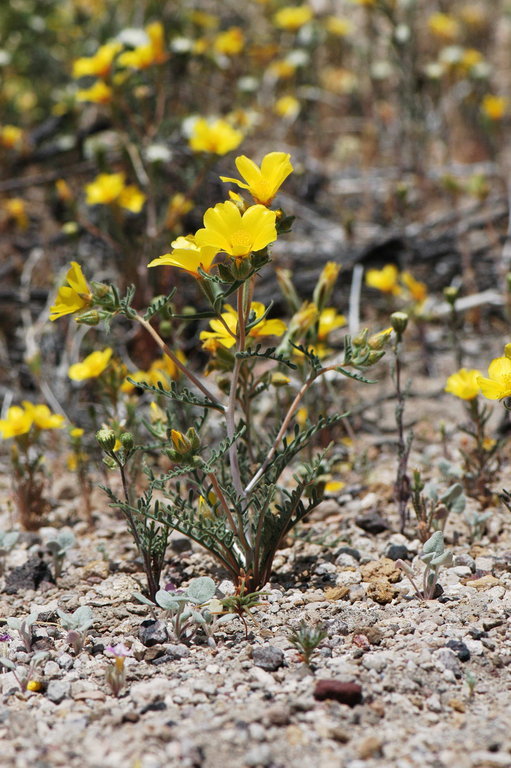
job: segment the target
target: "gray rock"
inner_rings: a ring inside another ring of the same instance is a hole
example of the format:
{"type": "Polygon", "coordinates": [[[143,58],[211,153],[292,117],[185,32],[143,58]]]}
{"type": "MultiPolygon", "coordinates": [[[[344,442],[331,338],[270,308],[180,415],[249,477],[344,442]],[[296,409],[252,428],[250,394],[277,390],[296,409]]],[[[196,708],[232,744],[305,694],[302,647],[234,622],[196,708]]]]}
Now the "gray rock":
{"type": "Polygon", "coordinates": [[[274,671],[278,669],[283,665],[284,659],[284,654],[282,650],[276,647],[267,645],[253,649],[253,660],[255,665],[267,671],[274,671]]]}
{"type": "Polygon", "coordinates": [[[271,751],[268,745],[262,744],[248,751],[244,756],[242,760],[242,765],[252,768],[258,766],[267,767],[272,761],[271,751]]]}
{"type": "Polygon", "coordinates": [[[358,527],[370,534],[378,534],[390,528],[388,524],[377,512],[370,512],[356,518],[355,523],[358,527]]]}
{"type": "Polygon", "coordinates": [[[64,651],[57,659],[57,662],[60,668],[66,670],[71,669],[74,665],[74,660],[72,656],[64,651]]]}
{"type": "Polygon", "coordinates": [[[46,695],[49,700],[58,705],[61,701],[69,696],[71,687],[70,683],[65,681],[59,680],[51,680],[48,685],[46,695]]]}
{"type": "Polygon", "coordinates": [[[462,553],[464,554],[459,554],[455,556],[453,562],[454,566],[465,566],[469,568],[473,574],[476,568],[475,560],[468,554],[462,553]]]}
{"type": "Polygon", "coordinates": [[[389,544],[385,552],[385,556],[390,559],[394,561],[411,559],[409,551],[405,545],[393,544],[389,544]]]}
{"type": "Polygon", "coordinates": [[[152,647],[156,645],[163,644],[167,642],[169,638],[166,626],[163,621],[147,620],[141,623],[139,630],[139,640],[147,647],[152,647]]]}
{"type": "Polygon", "coordinates": [[[190,650],[186,645],[182,644],[170,644],[166,646],[166,658],[172,660],[178,660],[190,656],[190,650]]]}

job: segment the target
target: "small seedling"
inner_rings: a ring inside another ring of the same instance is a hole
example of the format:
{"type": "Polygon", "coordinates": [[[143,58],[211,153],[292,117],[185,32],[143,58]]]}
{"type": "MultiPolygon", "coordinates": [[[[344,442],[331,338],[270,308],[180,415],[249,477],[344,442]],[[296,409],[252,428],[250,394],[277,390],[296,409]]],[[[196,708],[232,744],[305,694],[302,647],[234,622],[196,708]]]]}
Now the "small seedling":
{"type": "Polygon", "coordinates": [[[260,599],[269,593],[261,591],[249,593],[238,593],[226,597],[221,600],[223,611],[227,614],[233,614],[238,616],[243,623],[245,631],[245,639],[248,640],[248,627],[246,617],[250,619],[257,626],[259,626],[251,610],[264,604],[260,599]]]}
{"type": "Polygon", "coordinates": [[[468,671],[465,676],[465,681],[467,685],[469,693],[469,699],[472,699],[474,696],[477,680],[471,671],[468,671]]]}
{"type": "Polygon", "coordinates": [[[321,643],[327,636],[327,631],[322,627],[309,626],[304,620],[296,629],[292,630],[288,637],[290,643],[299,653],[301,658],[306,665],[310,667],[311,658],[321,643]]]}
{"type": "Polygon", "coordinates": [[[32,644],[34,639],[33,634],[33,624],[37,621],[38,615],[37,613],[33,613],[22,619],[11,617],[6,619],[9,628],[16,630],[20,636],[23,643],[24,648],[27,653],[30,653],[32,649],[32,644]]]}
{"type": "Polygon", "coordinates": [[[64,561],[67,551],[75,545],[76,541],[74,534],[70,531],[60,531],[56,533],[55,537],[46,542],[46,547],[48,551],[52,556],[53,563],[54,575],[56,581],[60,578],[64,561]]]}
{"type": "Polygon", "coordinates": [[[41,683],[34,679],[36,669],[48,656],[47,652],[41,651],[34,654],[28,666],[18,666],[12,661],[5,657],[0,657],[0,665],[4,667],[12,672],[19,686],[22,693],[28,690],[36,691],[41,690],[41,683]]]}
{"type": "Polygon", "coordinates": [[[445,492],[440,493],[438,487],[433,483],[424,484],[419,471],[415,470],[413,474],[411,499],[417,520],[417,531],[420,539],[424,544],[431,535],[432,531],[444,531],[448,516],[452,513],[461,514],[465,508],[466,498],[463,492],[463,486],[459,483],[454,483],[445,492]]]}
{"type": "Polygon", "coordinates": [[[83,649],[87,637],[88,631],[94,622],[92,611],[88,605],[81,606],[72,613],[66,613],[60,610],[57,610],[62,625],[68,632],[66,640],[73,648],[76,654],[79,654],[83,649]]]}
{"type": "Polygon", "coordinates": [[[464,517],[470,529],[470,542],[473,543],[480,540],[484,534],[486,521],[491,517],[492,513],[491,511],[482,512],[472,509],[466,509],[464,513],[464,517]]]}
{"type": "Polygon", "coordinates": [[[449,567],[452,563],[452,552],[449,550],[445,550],[444,540],[442,531],[437,531],[425,542],[422,553],[419,556],[426,566],[423,576],[423,589],[419,590],[414,580],[413,571],[404,561],[400,560],[396,561],[396,565],[405,572],[413,587],[418,598],[425,600],[433,599],[437,590],[439,571],[442,566],[449,567]]]}
{"type": "Polygon", "coordinates": [[[155,598],[158,605],[165,610],[169,618],[173,632],[178,640],[187,635],[191,635],[200,626],[205,630],[208,637],[212,636],[208,630],[215,619],[209,608],[209,603],[214,597],[216,590],[215,582],[210,577],[200,577],[191,580],[189,586],[184,590],[176,592],[169,592],[165,590],[160,590],[156,593],[155,598]]]}

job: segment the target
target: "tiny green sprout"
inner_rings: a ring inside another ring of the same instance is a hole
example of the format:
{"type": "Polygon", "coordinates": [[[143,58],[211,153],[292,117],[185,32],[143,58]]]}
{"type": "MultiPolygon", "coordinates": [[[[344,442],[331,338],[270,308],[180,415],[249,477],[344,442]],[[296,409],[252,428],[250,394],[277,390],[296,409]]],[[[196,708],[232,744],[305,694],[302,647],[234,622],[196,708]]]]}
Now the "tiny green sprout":
{"type": "Polygon", "coordinates": [[[6,621],[9,628],[16,630],[19,634],[26,652],[30,653],[32,649],[33,635],[33,626],[37,620],[38,614],[36,613],[31,613],[31,614],[21,619],[12,617],[7,618],[6,621]]]}
{"type": "Polygon", "coordinates": [[[469,693],[469,699],[472,699],[474,696],[475,690],[477,683],[477,679],[469,669],[465,676],[465,681],[467,685],[469,693]]]}
{"type": "Polygon", "coordinates": [[[73,648],[76,654],[79,654],[83,649],[87,636],[88,630],[94,622],[92,611],[88,605],[78,607],[73,613],[66,613],[58,609],[57,612],[61,621],[62,627],[68,631],[67,637],[67,641],[73,648]]]}
{"type": "Polygon", "coordinates": [[[46,547],[48,551],[52,556],[55,581],[60,578],[65,557],[67,552],[75,545],[76,541],[74,534],[70,531],[58,531],[55,536],[46,542],[46,547]]]}
{"type": "Polygon", "coordinates": [[[426,566],[423,576],[423,587],[420,591],[415,583],[412,569],[402,560],[397,560],[395,565],[405,572],[415,591],[416,595],[419,599],[428,600],[433,599],[436,595],[438,583],[439,570],[442,566],[449,567],[452,565],[452,552],[445,549],[443,531],[435,531],[431,537],[425,542],[422,553],[419,556],[426,566]]]}
{"type": "Polygon", "coordinates": [[[321,643],[327,636],[327,632],[324,627],[310,626],[303,620],[298,627],[292,630],[288,636],[290,643],[299,653],[304,663],[309,667],[313,655],[321,643]]]}
{"type": "Polygon", "coordinates": [[[178,640],[186,636],[191,636],[199,627],[203,628],[207,636],[212,639],[211,645],[215,644],[212,633],[208,631],[214,620],[214,615],[210,609],[210,604],[214,597],[216,590],[216,585],[210,577],[199,577],[191,580],[189,586],[183,590],[170,592],[165,590],[157,590],[155,597],[156,603],[165,610],[170,622],[174,635],[178,640]]]}
{"type": "Polygon", "coordinates": [[[263,605],[261,598],[269,593],[262,591],[256,591],[251,593],[240,592],[226,597],[220,601],[225,613],[237,615],[243,623],[245,631],[245,639],[248,640],[248,627],[245,616],[249,618],[257,625],[257,622],[252,613],[253,608],[263,605]]]}
{"type": "Polygon", "coordinates": [[[492,511],[480,512],[474,509],[467,508],[464,512],[464,517],[470,529],[470,542],[472,543],[478,541],[482,538],[485,528],[486,521],[491,517],[492,511]]]}

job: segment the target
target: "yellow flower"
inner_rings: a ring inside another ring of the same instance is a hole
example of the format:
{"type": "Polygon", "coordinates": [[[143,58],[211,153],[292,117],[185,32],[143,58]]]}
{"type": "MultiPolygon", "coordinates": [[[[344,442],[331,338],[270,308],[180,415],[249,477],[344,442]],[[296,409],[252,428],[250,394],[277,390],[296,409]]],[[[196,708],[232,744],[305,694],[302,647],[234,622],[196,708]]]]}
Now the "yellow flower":
{"type": "Polygon", "coordinates": [[[56,180],[55,185],[55,189],[59,200],[65,203],[72,201],[74,197],[72,190],[66,180],[61,178],[56,180]]]}
{"type": "Polygon", "coordinates": [[[91,57],[83,57],[78,59],[73,62],[73,77],[78,78],[86,76],[94,76],[104,78],[108,76],[112,68],[113,60],[122,47],[121,43],[117,42],[110,42],[100,47],[96,53],[91,57]]]}
{"type": "Polygon", "coordinates": [[[229,56],[237,55],[242,52],[245,42],[245,38],[240,27],[234,26],[219,34],[214,41],[214,48],[217,53],[229,56]]]}
{"type": "Polygon", "coordinates": [[[424,283],[416,280],[409,272],[406,271],[401,274],[401,281],[408,290],[412,299],[417,302],[421,302],[425,300],[427,296],[427,288],[424,283]]]}
{"type": "Polygon", "coordinates": [[[125,174],[121,172],[119,173],[105,174],[99,174],[94,180],[85,187],[87,205],[102,205],[115,204],[127,209],[134,213],[138,213],[142,208],[146,199],[144,194],[134,185],[125,186],[125,174]]]}
{"type": "Polygon", "coordinates": [[[174,266],[182,269],[197,277],[201,277],[198,271],[199,267],[205,272],[209,272],[219,249],[211,246],[198,246],[193,235],[185,237],[179,237],[171,243],[173,250],[151,261],[147,267],[162,266],[174,266]]]}
{"type": "Polygon", "coordinates": [[[21,406],[12,406],[8,409],[6,419],[0,421],[0,433],[3,439],[7,439],[13,437],[22,435],[28,433],[32,425],[33,421],[31,414],[26,411],[21,406]]]}
{"type": "Polygon", "coordinates": [[[23,139],[23,131],[19,127],[12,125],[4,125],[0,130],[0,146],[9,149],[19,148],[23,139]]]}
{"type": "Polygon", "coordinates": [[[75,381],[80,381],[100,376],[104,372],[108,365],[113,352],[111,348],[108,347],[103,350],[96,351],[87,356],[84,360],[69,367],[68,374],[69,378],[75,381]]]}
{"type": "Polygon", "coordinates": [[[390,293],[396,295],[401,292],[398,282],[398,270],[396,266],[392,264],[390,264],[383,267],[381,270],[373,269],[368,270],[366,276],[366,285],[370,287],[375,288],[385,293],[390,293]]]}
{"type": "Polygon", "coordinates": [[[438,12],[431,15],[428,20],[428,28],[433,35],[446,41],[454,41],[458,36],[460,31],[458,23],[454,17],[448,14],[438,12]]]}
{"type": "Polygon", "coordinates": [[[480,376],[477,379],[482,395],[488,399],[494,400],[501,399],[511,396],[511,359],[506,356],[494,359],[490,364],[488,370],[488,378],[480,376]]]}
{"type": "Polygon", "coordinates": [[[507,112],[509,101],[506,97],[488,94],[483,97],[481,108],[482,111],[490,120],[497,121],[501,120],[507,112]]]}
{"type": "Polygon", "coordinates": [[[292,336],[298,332],[303,334],[313,326],[317,321],[319,317],[319,314],[317,306],[314,302],[309,302],[305,301],[297,312],[292,317],[290,321],[289,328],[290,335],[292,336]]]}
{"type": "Polygon", "coordinates": [[[271,152],[264,157],[259,168],[251,159],[243,155],[236,158],[235,163],[238,170],[244,181],[228,177],[220,177],[222,181],[234,183],[240,188],[248,190],[256,202],[268,206],[272,201],[284,181],[294,171],[291,163],[289,154],[282,152],[271,152]]]}
{"type": "Polygon", "coordinates": [[[445,391],[465,400],[473,400],[480,392],[479,380],[481,377],[481,371],[474,369],[469,370],[462,368],[456,373],[449,376],[446,383],[445,391]]]}
{"type": "Polygon", "coordinates": [[[337,480],[331,480],[326,482],[324,489],[325,494],[333,494],[338,492],[342,490],[346,486],[345,482],[337,480]]]}
{"type": "Polygon", "coordinates": [[[111,102],[113,94],[112,88],[106,84],[103,80],[97,80],[94,85],[87,89],[81,89],[76,94],[77,101],[82,102],[89,102],[93,103],[106,104],[111,102]]]}
{"type": "MultiPolygon", "coordinates": [[[[216,318],[210,321],[211,331],[204,331],[200,332],[200,339],[204,342],[204,347],[214,352],[218,345],[228,349],[234,346],[238,325],[238,313],[231,305],[224,305],[224,311],[221,315],[222,320],[216,318]],[[231,332],[227,331],[226,326],[231,332]]],[[[278,319],[263,319],[250,329],[248,336],[252,338],[259,338],[267,336],[282,336],[286,329],[286,324],[278,319]]],[[[250,322],[263,317],[266,308],[261,302],[252,302],[250,307],[251,313],[250,322]]]]}
{"type": "Polygon", "coordinates": [[[223,203],[219,203],[205,212],[204,217],[204,228],[198,230],[195,235],[195,242],[199,247],[209,246],[226,253],[238,260],[245,258],[252,252],[261,250],[277,239],[276,223],[276,214],[261,205],[250,206],[242,215],[234,202],[228,201],[223,203]]]}
{"type": "Polygon", "coordinates": [[[207,152],[211,154],[223,155],[237,148],[240,144],[244,137],[242,132],[233,128],[226,120],[218,119],[210,122],[204,118],[200,118],[195,121],[189,143],[190,148],[196,152],[207,152]]]}
{"type": "Polygon", "coordinates": [[[183,217],[195,207],[193,201],[181,193],[175,193],[169,202],[166,214],[165,223],[165,227],[168,229],[173,229],[180,220],[183,217]]]}
{"type": "Polygon", "coordinates": [[[148,43],[137,47],[133,51],[128,51],[120,55],[118,61],[119,66],[142,70],[147,68],[155,64],[162,64],[167,58],[164,43],[164,32],[163,25],[159,22],[155,22],[144,28],[148,38],[148,43]]]}
{"type": "Polygon", "coordinates": [[[324,308],[319,316],[318,337],[318,341],[324,341],[333,330],[342,327],[346,324],[346,319],[344,315],[338,314],[335,308],[324,308]]]}
{"type": "Polygon", "coordinates": [[[16,197],[17,198],[12,198],[5,201],[4,206],[7,212],[9,218],[16,222],[16,225],[21,229],[26,229],[30,223],[26,211],[24,199],[16,197]]]}
{"type": "Polygon", "coordinates": [[[289,6],[285,7],[280,10],[274,15],[273,19],[276,27],[290,31],[296,31],[311,20],[313,16],[312,10],[308,5],[298,6],[299,7],[289,6]]]}
{"type": "Polygon", "coordinates": [[[43,689],[43,685],[42,682],[35,680],[29,680],[26,685],[26,690],[34,692],[39,692],[43,689]]]}
{"type": "Polygon", "coordinates": [[[293,119],[299,114],[300,108],[300,101],[293,96],[289,95],[280,98],[275,102],[274,111],[277,115],[284,118],[293,119]]]}
{"type": "Polygon", "coordinates": [[[81,438],[84,434],[84,428],[74,427],[69,432],[70,437],[76,439],[77,439],[81,438]]]}
{"type": "Polygon", "coordinates": [[[326,18],[325,23],[326,30],[331,34],[340,37],[346,36],[352,33],[354,28],[352,23],[349,19],[331,15],[326,18]]]}
{"type": "Polygon", "coordinates": [[[290,383],[291,379],[283,373],[277,371],[271,374],[271,384],[276,387],[281,387],[286,386],[290,383]]]}
{"type": "Polygon", "coordinates": [[[88,307],[92,300],[92,295],[89,287],[86,281],[80,266],[77,262],[71,262],[71,266],[66,275],[66,280],[68,284],[60,287],[58,291],[55,304],[50,309],[50,320],[53,321],[62,316],[68,314],[72,314],[88,307]]]}
{"type": "MultiPolygon", "coordinates": [[[[174,380],[178,380],[181,374],[179,369],[172,359],[164,355],[163,357],[153,361],[148,371],[139,371],[128,376],[138,383],[145,383],[154,386],[158,386],[158,382],[166,384],[167,379],[174,380]]],[[[126,380],[121,388],[123,392],[128,392],[133,389],[133,385],[126,380]]],[[[175,354],[181,362],[186,363],[186,357],[179,349],[175,354]]]]}
{"type": "Polygon", "coordinates": [[[24,407],[26,412],[31,418],[34,425],[40,429],[47,429],[62,428],[64,425],[65,419],[64,415],[52,413],[47,405],[42,404],[38,405],[35,405],[28,401],[23,401],[22,404],[24,407]]]}
{"type": "Polygon", "coordinates": [[[294,74],[296,70],[297,66],[293,62],[286,59],[283,59],[274,61],[269,67],[268,70],[275,78],[282,79],[287,79],[291,78],[294,74]]]}

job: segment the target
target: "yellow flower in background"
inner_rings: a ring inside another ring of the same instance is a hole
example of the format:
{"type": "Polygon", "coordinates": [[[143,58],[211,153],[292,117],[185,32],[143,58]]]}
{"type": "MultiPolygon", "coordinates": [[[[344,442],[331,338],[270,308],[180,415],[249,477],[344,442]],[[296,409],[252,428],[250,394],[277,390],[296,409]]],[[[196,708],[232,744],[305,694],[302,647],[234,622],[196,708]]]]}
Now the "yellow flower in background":
{"type": "Polygon", "coordinates": [[[111,348],[108,347],[103,350],[93,352],[82,361],[70,366],[68,370],[68,374],[69,378],[75,381],[81,381],[92,378],[96,378],[104,372],[110,361],[113,351],[111,348]]]}
{"type": "Polygon", "coordinates": [[[40,429],[48,429],[63,428],[65,421],[65,417],[60,414],[52,413],[47,405],[43,404],[35,405],[28,401],[23,401],[22,404],[24,407],[26,412],[30,417],[34,425],[40,429]]]}
{"type": "Polygon", "coordinates": [[[215,38],[213,46],[216,52],[227,56],[233,56],[239,54],[243,50],[245,43],[245,38],[242,29],[236,26],[234,26],[221,33],[215,38]]]}
{"type": "Polygon", "coordinates": [[[350,35],[354,29],[352,22],[347,18],[330,15],[325,20],[325,29],[331,34],[338,37],[344,37],[350,35]]]}
{"type": "Polygon", "coordinates": [[[417,281],[409,272],[405,271],[401,273],[401,281],[408,290],[412,299],[417,302],[421,302],[425,300],[427,296],[427,287],[423,282],[417,281]]]}
{"type": "Polygon", "coordinates": [[[3,439],[7,439],[28,433],[33,423],[31,415],[25,411],[25,409],[19,406],[12,406],[8,409],[6,419],[0,420],[0,433],[3,439]]]}
{"type": "Polygon", "coordinates": [[[220,119],[209,121],[204,118],[200,118],[195,121],[189,143],[190,148],[196,152],[206,152],[213,154],[224,155],[238,147],[243,140],[244,136],[242,132],[232,127],[226,120],[220,119]]]}
{"type": "Polygon", "coordinates": [[[452,15],[444,13],[438,12],[431,15],[428,20],[427,24],[430,31],[434,36],[446,41],[453,41],[457,39],[460,31],[458,22],[452,15]]]}
{"type": "MultiPolygon", "coordinates": [[[[132,374],[129,374],[129,378],[138,383],[145,383],[154,386],[158,386],[158,381],[165,385],[168,380],[178,380],[181,374],[179,369],[172,359],[165,355],[155,360],[147,371],[138,371],[132,374]]],[[[126,380],[121,387],[122,392],[130,392],[133,388],[133,384],[126,380]]],[[[176,356],[182,363],[186,363],[186,358],[182,350],[175,351],[176,356]]]]}
{"type": "Polygon", "coordinates": [[[298,332],[302,334],[309,330],[319,319],[319,312],[317,306],[314,302],[309,302],[305,301],[297,312],[292,317],[289,324],[289,332],[291,336],[295,335],[298,332]]]}
{"type": "Polygon", "coordinates": [[[445,391],[465,400],[473,400],[480,392],[479,380],[481,377],[481,371],[474,369],[469,369],[462,368],[457,372],[449,376],[446,383],[445,391]]]}
{"type": "Polygon", "coordinates": [[[115,56],[117,55],[122,48],[122,44],[114,41],[101,46],[93,56],[79,58],[73,62],[73,69],[72,73],[74,78],[78,78],[88,76],[94,76],[104,78],[110,74],[115,56]]]}
{"type": "Polygon", "coordinates": [[[276,27],[289,31],[295,31],[299,29],[311,20],[313,16],[312,9],[306,5],[300,6],[288,6],[281,9],[275,13],[273,19],[276,27]]]}
{"type": "Polygon", "coordinates": [[[164,254],[149,263],[147,267],[164,266],[174,266],[182,269],[197,277],[201,277],[198,271],[199,267],[206,272],[210,271],[213,262],[218,252],[217,247],[207,246],[198,246],[193,235],[185,237],[179,237],[171,243],[173,249],[172,252],[164,254]]]}
{"type": "Polygon", "coordinates": [[[9,218],[13,220],[19,229],[25,229],[29,226],[29,221],[24,200],[17,197],[6,200],[3,204],[9,218]]]}
{"type": "Polygon", "coordinates": [[[168,229],[173,229],[180,220],[189,212],[194,209],[194,202],[182,193],[175,193],[169,202],[166,214],[165,223],[165,227],[168,229]]]}
{"type": "Polygon", "coordinates": [[[0,128],[0,146],[9,149],[17,149],[21,146],[23,139],[23,130],[16,126],[8,124],[0,128]]]}
{"type": "MultiPolygon", "coordinates": [[[[230,305],[224,305],[224,311],[221,315],[222,320],[215,318],[210,321],[211,331],[202,331],[199,338],[204,342],[203,346],[210,351],[215,351],[220,345],[228,349],[233,347],[236,341],[235,337],[237,332],[238,324],[238,312],[230,305]]],[[[267,336],[282,336],[286,329],[285,323],[278,319],[262,319],[248,331],[248,338],[259,338],[267,336]]],[[[250,308],[251,313],[250,322],[263,317],[266,308],[261,302],[252,302],[250,308]]]]}
{"type": "Polygon", "coordinates": [[[477,381],[482,395],[488,399],[494,400],[501,399],[511,396],[511,359],[506,356],[494,359],[490,364],[488,370],[488,378],[478,376],[477,381]]]}
{"type": "Polygon", "coordinates": [[[288,79],[292,77],[296,71],[297,65],[291,61],[289,61],[286,59],[280,59],[272,62],[267,71],[276,78],[281,79],[288,79]]]}
{"type": "Polygon", "coordinates": [[[55,304],[50,307],[50,320],[53,321],[62,316],[68,314],[72,314],[88,307],[92,300],[92,294],[81,269],[80,265],[76,262],[71,262],[71,266],[66,275],[66,280],[69,285],[64,285],[59,288],[56,299],[55,304]]]}
{"type": "Polygon", "coordinates": [[[145,31],[148,38],[148,43],[137,47],[130,51],[126,51],[119,56],[118,62],[119,66],[141,70],[145,69],[151,66],[164,63],[167,58],[167,54],[165,50],[164,35],[164,30],[163,25],[159,22],[154,22],[146,27],[145,31]]]}
{"type": "Polygon", "coordinates": [[[400,293],[401,289],[398,282],[398,278],[399,274],[396,266],[392,264],[384,266],[381,270],[375,269],[371,269],[367,271],[365,281],[367,286],[377,289],[385,293],[388,293],[396,295],[400,293]]]}
{"type": "Polygon", "coordinates": [[[113,91],[111,87],[106,84],[103,80],[97,80],[90,88],[77,91],[76,96],[77,101],[82,102],[86,102],[104,104],[110,103],[113,96],[113,91]]]}
{"type": "Polygon", "coordinates": [[[205,212],[204,217],[204,228],[198,230],[195,235],[195,242],[199,247],[209,246],[226,253],[238,260],[243,259],[253,252],[261,250],[277,239],[276,223],[276,213],[267,209],[262,205],[252,205],[242,214],[234,202],[228,201],[223,203],[219,203],[205,212]]]}
{"type": "Polygon", "coordinates": [[[267,206],[271,203],[284,181],[293,171],[290,154],[282,152],[272,152],[264,156],[260,167],[250,159],[243,155],[236,158],[235,162],[237,169],[244,181],[228,177],[219,177],[222,181],[236,184],[240,188],[248,190],[256,202],[267,206]]]}
{"type": "Polygon", "coordinates": [[[346,319],[344,315],[338,314],[335,308],[324,308],[319,315],[318,334],[318,340],[322,341],[326,340],[328,336],[332,331],[345,325],[346,325],[346,319]]]}
{"type": "Polygon", "coordinates": [[[300,109],[300,101],[293,96],[289,95],[280,98],[275,102],[274,111],[278,116],[289,119],[293,119],[298,116],[300,109]]]}
{"type": "Polygon", "coordinates": [[[77,439],[81,438],[84,434],[85,430],[82,428],[77,427],[73,427],[69,432],[70,437],[76,439],[77,439]]]}
{"type": "Polygon", "coordinates": [[[481,108],[483,114],[491,120],[496,121],[502,120],[507,111],[509,103],[509,99],[505,97],[488,94],[483,97],[481,108]]]}
{"type": "Polygon", "coordinates": [[[96,205],[105,205],[114,204],[126,209],[134,213],[139,213],[144,205],[146,197],[135,185],[125,185],[125,174],[121,172],[109,174],[99,174],[94,181],[85,186],[86,198],[86,203],[91,206],[96,205]]]}

